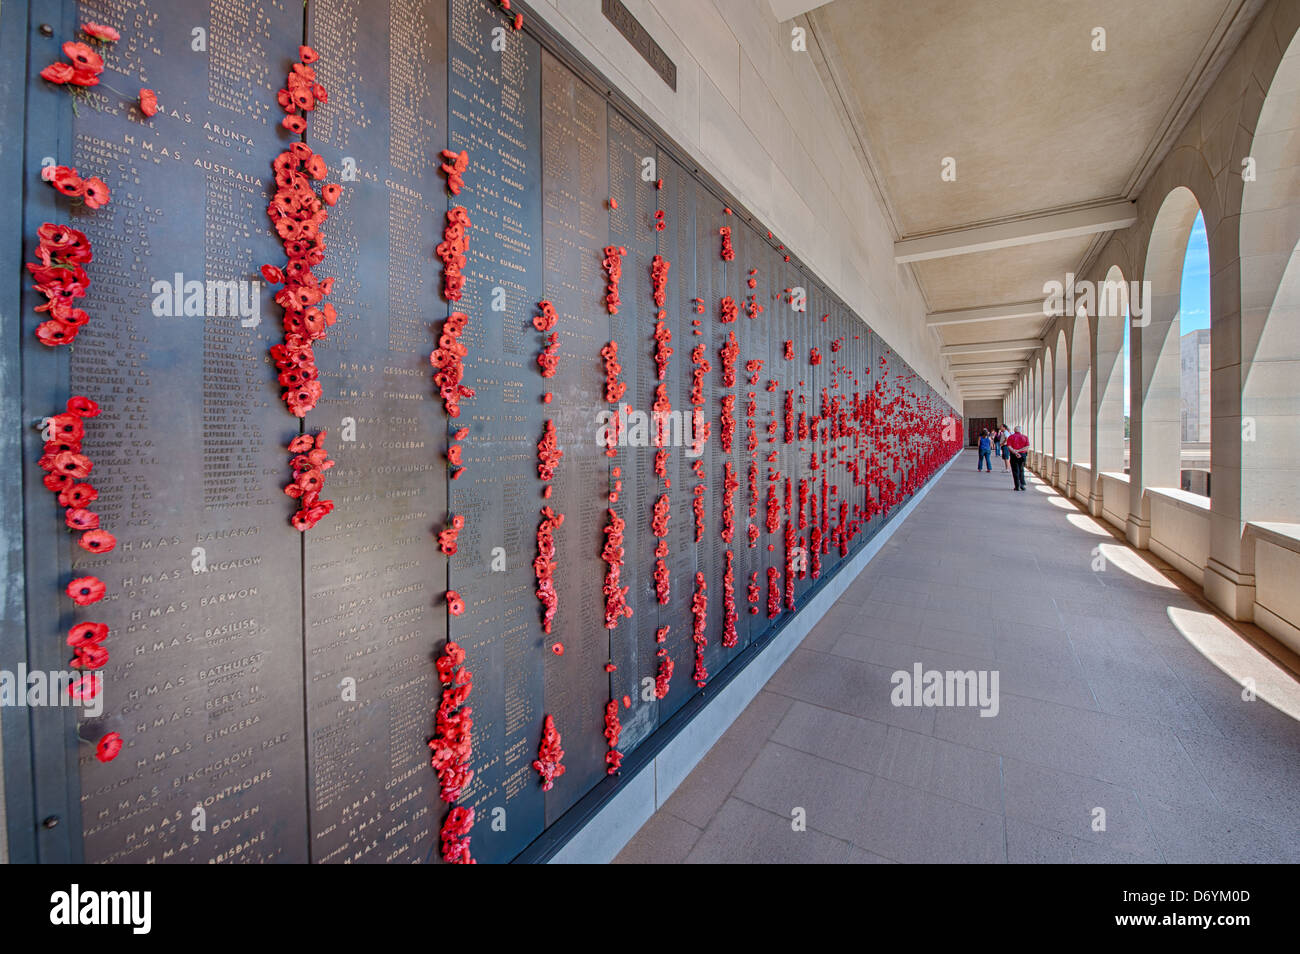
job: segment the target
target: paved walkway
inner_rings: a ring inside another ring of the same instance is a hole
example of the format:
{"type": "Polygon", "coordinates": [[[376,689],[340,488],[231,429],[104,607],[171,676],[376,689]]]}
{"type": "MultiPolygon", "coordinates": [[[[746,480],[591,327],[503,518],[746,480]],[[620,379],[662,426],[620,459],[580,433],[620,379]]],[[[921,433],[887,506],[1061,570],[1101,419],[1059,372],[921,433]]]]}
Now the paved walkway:
{"type": "Polygon", "coordinates": [[[1009,474],[978,474],[969,450],[950,470],[682,785],[623,850],[617,862],[1300,862],[1300,680],[1300,660],[1255,627],[1226,625],[1186,580],[1148,553],[1137,553],[1034,476],[1026,493],[1011,493],[1009,474]],[[976,708],[908,708],[891,705],[891,675],[920,663],[927,670],[997,670],[1000,710],[983,718],[976,708]],[[1242,685],[1252,679],[1258,698],[1244,701],[1242,685]],[[793,830],[798,809],[806,819],[806,831],[793,830]]]}

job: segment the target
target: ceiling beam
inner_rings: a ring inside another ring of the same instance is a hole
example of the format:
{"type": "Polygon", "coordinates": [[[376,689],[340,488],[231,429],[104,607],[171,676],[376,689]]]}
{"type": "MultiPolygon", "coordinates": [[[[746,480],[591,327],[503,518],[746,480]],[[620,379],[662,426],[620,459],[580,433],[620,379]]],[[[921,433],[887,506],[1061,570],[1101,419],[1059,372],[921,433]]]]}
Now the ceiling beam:
{"type": "Polygon", "coordinates": [[[1137,218],[1136,205],[1128,200],[1087,208],[1025,216],[1003,223],[954,229],[926,236],[902,240],[895,243],[895,261],[900,264],[988,251],[1117,230],[1133,224],[1137,218]]]}
{"type": "Polygon", "coordinates": [[[991,362],[977,362],[957,364],[949,363],[949,370],[954,373],[960,373],[966,371],[999,371],[1022,372],[1028,369],[1027,363],[1018,361],[993,361],[991,362]]]}
{"type": "Polygon", "coordinates": [[[930,327],[1009,319],[1037,317],[1046,319],[1044,299],[1031,301],[935,312],[926,315],[926,324],[930,327]]]}
{"type": "Polygon", "coordinates": [[[1042,347],[1042,341],[1033,337],[1032,339],[1021,339],[946,345],[941,349],[941,354],[946,356],[989,353],[1005,351],[1036,351],[1042,347]]]}
{"type": "Polygon", "coordinates": [[[768,0],[770,7],[778,22],[783,23],[828,3],[831,0],[768,0]]]}

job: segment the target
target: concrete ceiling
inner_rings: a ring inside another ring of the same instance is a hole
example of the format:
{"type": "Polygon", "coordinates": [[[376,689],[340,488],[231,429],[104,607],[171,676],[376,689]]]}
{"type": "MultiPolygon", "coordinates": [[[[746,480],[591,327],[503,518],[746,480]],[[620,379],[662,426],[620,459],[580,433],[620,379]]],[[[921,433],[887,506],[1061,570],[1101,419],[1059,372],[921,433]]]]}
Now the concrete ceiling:
{"type": "MultiPolygon", "coordinates": [[[[910,269],[931,313],[928,321],[954,370],[960,363],[1022,363],[1034,353],[1022,345],[1045,334],[1052,319],[1041,313],[1043,283],[1085,271],[1110,232],[1132,222],[1136,198],[1264,0],[831,0],[804,15],[824,58],[823,72],[856,138],[860,158],[894,228],[896,261],[910,269]],[[955,159],[955,181],[941,178],[945,158],[955,159]],[[1094,29],[1105,29],[1105,51],[1094,51],[1094,29]],[[1009,341],[1016,346],[986,351],[978,345],[1009,341]]],[[[951,371],[966,392],[987,390],[987,380],[951,371]]],[[[1012,369],[1002,394],[1016,380],[1012,369]]]]}

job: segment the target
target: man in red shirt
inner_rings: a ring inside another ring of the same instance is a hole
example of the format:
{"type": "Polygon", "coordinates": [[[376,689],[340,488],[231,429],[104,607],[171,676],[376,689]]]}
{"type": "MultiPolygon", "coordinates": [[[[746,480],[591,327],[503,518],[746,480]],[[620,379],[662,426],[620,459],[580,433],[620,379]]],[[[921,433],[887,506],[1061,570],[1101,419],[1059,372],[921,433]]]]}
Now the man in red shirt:
{"type": "Polygon", "coordinates": [[[1007,439],[1007,445],[1010,455],[1010,461],[1013,478],[1013,490],[1025,491],[1025,483],[1024,472],[1025,458],[1030,442],[1028,436],[1022,433],[1020,427],[1016,426],[1013,434],[1007,439]]]}

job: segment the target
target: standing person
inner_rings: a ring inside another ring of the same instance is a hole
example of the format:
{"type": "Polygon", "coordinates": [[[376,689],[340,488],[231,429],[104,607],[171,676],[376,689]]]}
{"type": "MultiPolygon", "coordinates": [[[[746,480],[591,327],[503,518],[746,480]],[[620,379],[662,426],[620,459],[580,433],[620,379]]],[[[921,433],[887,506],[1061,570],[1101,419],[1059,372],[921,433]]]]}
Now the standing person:
{"type": "Polygon", "coordinates": [[[1025,491],[1024,473],[1025,459],[1030,442],[1028,436],[1022,433],[1019,426],[1015,426],[1013,434],[1009,438],[1007,443],[1010,468],[1013,478],[1013,490],[1025,491]]]}
{"type": "Polygon", "coordinates": [[[979,458],[977,465],[977,471],[984,470],[986,466],[989,472],[991,472],[990,454],[991,454],[991,441],[988,429],[982,429],[979,440],[978,449],[979,458]]]}
{"type": "Polygon", "coordinates": [[[1001,435],[1000,426],[995,422],[994,427],[990,430],[990,434],[992,445],[992,459],[999,459],[1001,456],[1001,435]]]}
{"type": "Polygon", "coordinates": [[[1008,443],[1010,436],[1010,432],[1005,424],[1002,424],[1000,432],[1002,451],[1002,455],[1004,466],[1004,472],[1010,471],[1010,450],[1008,443]]]}

